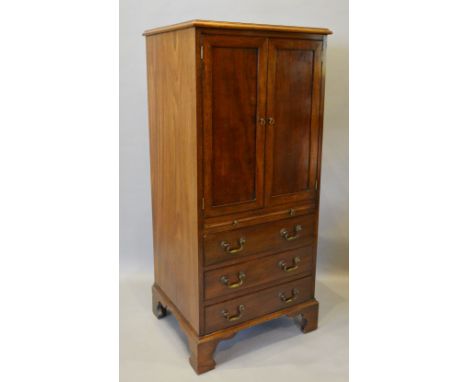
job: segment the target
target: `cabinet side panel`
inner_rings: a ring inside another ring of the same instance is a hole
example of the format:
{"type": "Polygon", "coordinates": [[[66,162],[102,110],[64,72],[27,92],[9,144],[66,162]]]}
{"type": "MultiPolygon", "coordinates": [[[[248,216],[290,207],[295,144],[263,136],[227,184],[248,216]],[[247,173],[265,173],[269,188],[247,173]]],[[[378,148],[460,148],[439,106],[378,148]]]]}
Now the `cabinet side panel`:
{"type": "Polygon", "coordinates": [[[151,167],[155,281],[176,306],[197,333],[199,331],[198,237],[197,172],[196,85],[195,41],[195,30],[191,28],[147,37],[147,54],[151,167]]]}

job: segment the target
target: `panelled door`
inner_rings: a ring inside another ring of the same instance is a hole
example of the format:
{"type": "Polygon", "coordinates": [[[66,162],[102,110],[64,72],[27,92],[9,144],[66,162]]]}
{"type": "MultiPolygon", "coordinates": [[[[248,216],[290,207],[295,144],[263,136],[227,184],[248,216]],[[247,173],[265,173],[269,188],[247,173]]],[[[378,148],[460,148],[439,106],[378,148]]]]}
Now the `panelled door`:
{"type": "Polygon", "coordinates": [[[268,64],[266,150],[265,177],[265,205],[272,205],[314,199],[316,194],[316,182],[318,167],[318,149],[320,121],[321,63],[321,42],[310,40],[283,39],[269,38],[268,64]]]}
{"type": "Polygon", "coordinates": [[[314,199],[316,195],[316,184],[318,168],[318,148],[320,128],[321,70],[322,42],[311,40],[271,38],[246,36],[205,35],[203,39],[203,106],[204,190],[205,216],[214,216],[250,210],[280,204],[314,199]]]}
{"type": "Polygon", "coordinates": [[[204,186],[204,216],[213,216],[244,211],[264,207],[264,157],[267,61],[267,39],[262,37],[204,35],[203,40],[203,103],[204,186]]]}

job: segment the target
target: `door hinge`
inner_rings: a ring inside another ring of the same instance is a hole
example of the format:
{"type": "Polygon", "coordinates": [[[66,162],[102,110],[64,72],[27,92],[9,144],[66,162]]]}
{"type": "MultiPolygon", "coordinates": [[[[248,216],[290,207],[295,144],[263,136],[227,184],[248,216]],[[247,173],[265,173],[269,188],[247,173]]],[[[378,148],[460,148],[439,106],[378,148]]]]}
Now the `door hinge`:
{"type": "Polygon", "coordinates": [[[202,207],[201,207],[203,211],[205,208],[205,200],[203,196],[202,201],[202,207]]]}
{"type": "Polygon", "coordinates": [[[318,179],[316,179],[315,182],[315,189],[317,192],[318,188],[318,179]]]}
{"type": "Polygon", "coordinates": [[[202,61],[204,58],[204,48],[202,44],[201,49],[200,55],[202,61]]]}

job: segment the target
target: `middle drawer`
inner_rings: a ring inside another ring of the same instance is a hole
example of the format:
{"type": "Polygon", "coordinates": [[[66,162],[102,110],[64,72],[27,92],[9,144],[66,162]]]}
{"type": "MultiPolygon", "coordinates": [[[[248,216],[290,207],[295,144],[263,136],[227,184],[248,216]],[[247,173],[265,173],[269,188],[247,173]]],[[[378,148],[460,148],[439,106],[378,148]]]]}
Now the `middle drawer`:
{"type": "Polygon", "coordinates": [[[258,253],[269,252],[278,252],[297,247],[312,242],[314,233],[313,220],[313,215],[300,216],[300,217],[285,219],[244,228],[213,233],[208,233],[204,235],[204,262],[206,266],[258,253]]]}
{"type": "Polygon", "coordinates": [[[207,300],[218,297],[230,295],[248,288],[275,281],[282,282],[289,277],[307,273],[313,273],[315,263],[313,253],[313,248],[309,246],[273,255],[267,256],[257,259],[209,271],[205,273],[204,282],[205,299],[207,300]]]}

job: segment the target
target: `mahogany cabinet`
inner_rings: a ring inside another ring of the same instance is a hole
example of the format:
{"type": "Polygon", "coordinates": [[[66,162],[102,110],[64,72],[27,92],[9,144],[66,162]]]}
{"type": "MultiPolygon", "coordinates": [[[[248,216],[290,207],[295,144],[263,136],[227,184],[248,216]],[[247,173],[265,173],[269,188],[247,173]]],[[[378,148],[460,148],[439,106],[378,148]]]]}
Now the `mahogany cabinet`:
{"type": "Polygon", "coordinates": [[[240,330],[284,315],[299,316],[303,333],[317,328],[318,304],[314,292],[317,240],[324,88],[324,58],[328,29],[219,22],[195,20],[146,32],[152,195],[155,282],[153,286],[153,311],[158,318],[164,317],[168,310],[174,314],[187,336],[191,354],[190,363],[198,374],[214,368],[213,354],[219,341],[230,338],[240,330]]]}

